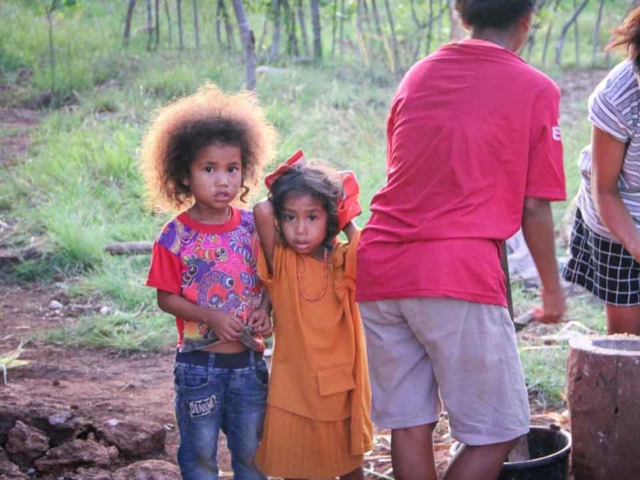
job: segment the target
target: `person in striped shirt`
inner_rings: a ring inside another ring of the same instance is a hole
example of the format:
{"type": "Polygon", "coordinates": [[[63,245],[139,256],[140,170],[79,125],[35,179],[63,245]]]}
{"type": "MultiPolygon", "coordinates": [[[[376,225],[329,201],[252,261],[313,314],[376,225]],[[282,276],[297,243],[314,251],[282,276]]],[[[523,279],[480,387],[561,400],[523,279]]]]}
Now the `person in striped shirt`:
{"type": "Polygon", "coordinates": [[[589,119],[593,125],[591,144],[582,151],[579,161],[582,180],[578,196],[578,205],[572,229],[569,261],[562,274],[566,280],[584,287],[604,301],[609,334],[620,333],[640,334],[640,119],[640,6],[632,10],[615,32],[616,37],[607,48],[626,47],[630,56],[613,68],[589,98],[589,119]]]}

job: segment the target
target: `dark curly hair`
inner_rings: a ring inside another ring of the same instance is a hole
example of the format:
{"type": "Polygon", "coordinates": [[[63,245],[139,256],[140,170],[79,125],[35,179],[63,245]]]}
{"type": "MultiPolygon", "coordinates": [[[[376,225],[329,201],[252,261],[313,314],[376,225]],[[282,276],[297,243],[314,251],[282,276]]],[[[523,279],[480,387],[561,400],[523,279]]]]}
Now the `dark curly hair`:
{"type": "Polygon", "coordinates": [[[179,99],[158,111],[143,141],[140,154],[141,168],[152,206],[163,210],[180,211],[192,205],[193,199],[189,188],[183,181],[188,178],[190,167],[197,153],[201,148],[217,144],[237,146],[241,152],[243,192],[239,199],[246,204],[246,196],[256,183],[264,165],[273,158],[277,135],[251,91],[234,94],[226,94],[213,84],[206,84],[193,95],[179,99]]]}
{"type": "MultiPolygon", "coordinates": [[[[291,197],[301,195],[309,195],[320,201],[323,208],[327,214],[327,231],[323,243],[325,247],[332,248],[335,237],[339,234],[338,219],[338,205],[342,192],[342,184],[337,173],[325,166],[317,163],[303,165],[297,165],[286,171],[274,181],[270,191],[268,197],[273,206],[276,220],[281,223],[285,201],[291,197]]],[[[286,244],[286,239],[282,239],[286,244]]]]}
{"type": "Polygon", "coordinates": [[[535,8],[536,0],[456,0],[456,7],[463,21],[471,27],[480,29],[487,28],[492,28],[500,30],[506,30],[535,8]]]}

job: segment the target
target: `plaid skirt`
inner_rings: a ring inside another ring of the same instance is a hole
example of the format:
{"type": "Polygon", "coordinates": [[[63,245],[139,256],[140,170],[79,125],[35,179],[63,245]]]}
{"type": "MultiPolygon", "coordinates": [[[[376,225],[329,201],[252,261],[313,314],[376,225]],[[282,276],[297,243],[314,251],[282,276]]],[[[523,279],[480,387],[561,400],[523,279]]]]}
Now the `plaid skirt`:
{"type": "Polygon", "coordinates": [[[572,229],[570,243],[570,258],[563,270],[562,275],[565,280],[583,287],[608,304],[619,306],[634,306],[640,304],[640,265],[623,245],[598,235],[591,231],[584,221],[581,211],[577,208],[572,229]]]}

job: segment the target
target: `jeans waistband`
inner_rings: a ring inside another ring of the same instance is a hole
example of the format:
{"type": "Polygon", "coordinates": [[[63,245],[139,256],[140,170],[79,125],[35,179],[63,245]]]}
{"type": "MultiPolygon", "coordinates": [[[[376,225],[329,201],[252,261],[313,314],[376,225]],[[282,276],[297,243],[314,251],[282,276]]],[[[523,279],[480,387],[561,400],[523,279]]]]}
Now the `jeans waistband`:
{"type": "Polygon", "coordinates": [[[215,368],[220,368],[237,369],[250,367],[263,358],[263,353],[250,350],[246,350],[242,352],[234,353],[217,353],[200,350],[196,350],[188,352],[177,352],[175,362],[215,368]]]}

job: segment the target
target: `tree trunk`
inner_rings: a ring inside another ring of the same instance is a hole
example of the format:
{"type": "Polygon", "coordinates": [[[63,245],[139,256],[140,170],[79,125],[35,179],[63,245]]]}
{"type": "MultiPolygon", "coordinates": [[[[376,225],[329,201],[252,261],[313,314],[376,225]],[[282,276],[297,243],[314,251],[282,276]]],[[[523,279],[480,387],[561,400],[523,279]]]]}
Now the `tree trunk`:
{"type": "Polygon", "coordinates": [[[559,66],[560,65],[562,52],[566,35],[571,26],[577,19],[580,14],[586,6],[589,0],[584,0],[574,11],[572,15],[562,28],[558,41],[556,48],[555,64],[559,66]]]}
{"type": "Polygon", "coordinates": [[[168,0],[164,0],[164,4],[165,12],[167,19],[168,44],[170,47],[172,44],[172,31],[171,18],[168,0]]]}
{"type": "Polygon", "coordinates": [[[322,45],[321,32],[320,9],[320,4],[319,0],[310,0],[311,8],[312,23],[313,33],[313,55],[316,60],[322,59],[322,45]]]}
{"type": "Polygon", "coordinates": [[[310,57],[311,53],[310,54],[310,49],[307,29],[304,14],[303,4],[303,0],[298,0],[297,12],[298,14],[298,19],[300,26],[301,35],[303,43],[304,52],[305,56],[310,57]]]}
{"type": "Polygon", "coordinates": [[[431,45],[433,34],[433,24],[435,21],[434,15],[433,0],[429,0],[429,21],[427,33],[427,38],[426,55],[429,55],[431,51],[431,45]]]}
{"type": "Polygon", "coordinates": [[[444,13],[449,10],[448,7],[448,0],[440,0],[440,4],[441,10],[443,14],[438,19],[438,40],[442,40],[443,36],[444,24],[444,13]]]}
{"type": "Polygon", "coordinates": [[[235,39],[233,33],[233,28],[228,11],[224,2],[224,0],[220,0],[224,24],[226,33],[227,41],[227,49],[230,51],[235,51],[235,39]]]}
{"type": "MultiPolygon", "coordinates": [[[[332,27],[332,35],[331,54],[332,58],[335,57],[336,34],[337,32],[337,24],[338,20],[337,15],[337,10],[338,0],[333,0],[333,4],[332,27]]],[[[314,39],[315,41],[315,36],[314,39]]]]}
{"type": "Polygon", "coordinates": [[[154,30],[153,27],[153,22],[152,7],[151,0],[146,0],[146,10],[147,24],[146,26],[148,38],[147,41],[147,50],[150,51],[152,46],[154,30]]]}
{"type": "Polygon", "coordinates": [[[128,0],[127,12],[125,21],[125,25],[123,37],[123,41],[126,47],[129,44],[131,28],[132,17],[136,1],[137,0],[128,0]]]}
{"type": "Polygon", "coordinates": [[[604,6],[605,0],[600,0],[597,16],[593,31],[592,38],[592,67],[596,67],[598,49],[599,43],[601,22],[604,6]]]}
{"type": "Polygon", "coordinates": [[[391,9],[389,0],[384,0],[388,21],[390,26],[391,34],[391,43],[394,63],[393,68],[395,72],[399,67],[399,55],[397,37],[396,38],[395,28],[392,11],[391,9]]]}
{"type": "Polygon", "coordinates": [[[356,49],[359,53],[358,58],[366,64],[367,64],[367,50],[364,41],[362,23],[362,0],[356,0],[356,34],[357,42],[356,49]]]}
{"type": "MultiPolygon", "coordinates": [[[[575,64],[576,68],[579,67],[580,59],[580,50],[579,27],[579,20],[577,16],[574,23],[574,32],[575,54],[575,64]]],[[[575,10],[577,4],[577,0],[573,0],[573,6],[575,10]]]]}
{"type": "MultiPolygon", "coordinates": [[[[542,22],[541,20],[534,20],[532,24],[531,28],[526,40],[527,48],[527,52],[526,56],[528,61],[530,61],[535,43],[537,33],[541,26],[542,22]]],[[[536,7],[537,11],[542,11],[545,7],[547,0],[542,0],[536,7]]]]}
{"type": "Polygon", "coordinates": [[[551,20],[548,28],[546,33],[544,46],[543,51],[542,59],[543,65],[547,66],[546,65],[546,61],[548,48],[550,41],[554,20],[556,14],[561,0],[556,0],[553,11],[553,15],[551,16],[551,20]]]}
{"type": "Polygon", "coordinates": [[[222,35],[221,31],[222,19],[222,0],[217,0],[216,10],[215,25],[215,29],[217,42],[219,46],[223,46],[222,35]]]}
{"type": "Polygon", "coordinates": [[[295,57],[299,56],[299,52],[297,36],[295,14],[288,0],[281,0],[282,5],[285,18],[285,24],[287,28],[288,37],[287,48],[288,54],[295,57]]]}
{"type": "Polygon", "coordinates": [[[198,8],[197,4],[197,0],[192,0],[194,20],[195,45],[197,52],[200,48],[200,42],[199,21],[198,8]]]}
{"type": "Polygon", "coordinates": [[[450,41],[457,41],[462,39],[466,36],[459,16],[455,8],[456,0],[448,0],[449,13],[450,23],[450,41]]]}
{"type": "Polygon", "coordinates": [[[415,24],[418,31],[418,36],[415,47],[413,57],[413,64],[417,61],[419,54],[422,41],[424,34],[425,29],[428,25],[426,23],[422,23],[419,18],[415,6],[415,0],[410,1],[411,6],[411,10],[412,18],[415,24]]]}
{"type": "Polygon", "coordinates": [[[580,337],[569,340],[570,350],[567,366],[567,393],[573,441],[571,451],[572,469],[575,479],[604,480],[637,478],[640,471],[640,458],[638,446],[638,434],[640,427],[640,343],[639,337],[605,336],[601,337],[580,337]]]}
{"type": "Polygon", "coordinates": [[[182,50],[184,49],[183,26],[182,19],[182,0],[176,0],[177,12],[178,29],[179,43],[179,49],[182,50]]]}
{"type": "Polygon", "coordinates": [[[272,6],[274,18],[274,26],[272,34],[272,39],[270,49],[270,58],[276,58],[279,56],[280,46],[281,20],[281,9],[280,0],[272,0],[272,6]]]}
{"type": "Polygon", "coordinates": [[[160,37],[160,0],[155,0],[155,35],[155,42],[154,49],[157,50],[159,45],[160,37]]]}
{"type": "Polygon", "coordinates": [[[372,12],[374,20],[376,31],[376,32],[379,37],[380,42],[383,42],[384,38],[379,12],[377,5],[376,0],[371,0],[372,12]]]}
{"type": "Polygon", "coordinates": [[[340,58],[343,59],[344,49],[344,31],[345,9],[345,0],[341,0],[341,14],[340,18],[339,39],[339,48],[340,58]]]}
{"type": "Polygon", "coordinates": [[[53,23],[52,19],[53,11],[47,11],[46,16],[48,24],[49,56],[50,71],[51,83],[51,89],[53,92],[56,88],[56,72],[55,53],[53,31],[53,23]]]}
{"type": "Polygon", "coordinates": [[[269,14],[267,13],[268,14],[264,15],[263,24],[260,38],[257,44],[257,48],[259,52],[264,46],[264,43],[267,35],[268,29],[269,18],[269,14]]]}
{"type": "Polygon", "coordinates": [[[233,7],[241,36],[243,48],[245,56],[246,74],[246,87],[250,90],[255,90],[256,82],[256,69],[255,46],[255,38],[250,26],[243,4],[242,0],[232,0],[233,7]]]}

